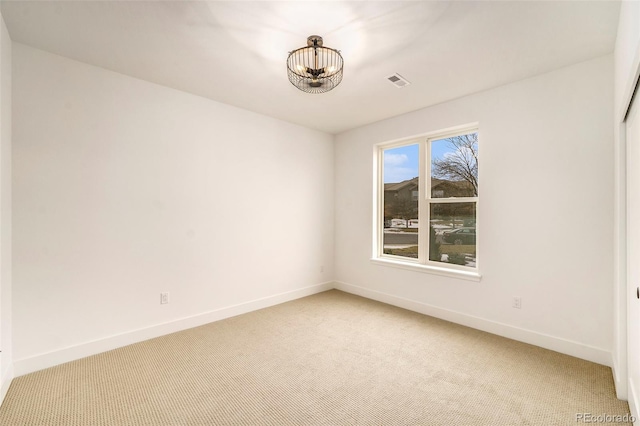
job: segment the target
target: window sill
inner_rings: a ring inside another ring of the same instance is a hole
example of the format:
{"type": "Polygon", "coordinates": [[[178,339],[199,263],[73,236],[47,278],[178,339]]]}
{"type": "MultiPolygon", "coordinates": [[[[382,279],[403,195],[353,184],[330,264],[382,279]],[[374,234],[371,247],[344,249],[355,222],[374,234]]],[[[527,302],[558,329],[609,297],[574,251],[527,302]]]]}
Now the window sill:
{"type": "Polygon", "coordinates": [[[481,275],[477,272],[457,270],[415,263],[405,262],[391,259],[379,258],[372,258],[370,262],[383,266],[387,266],[414,271],[461,279],[478,282],[481,280],[481,275]]]}

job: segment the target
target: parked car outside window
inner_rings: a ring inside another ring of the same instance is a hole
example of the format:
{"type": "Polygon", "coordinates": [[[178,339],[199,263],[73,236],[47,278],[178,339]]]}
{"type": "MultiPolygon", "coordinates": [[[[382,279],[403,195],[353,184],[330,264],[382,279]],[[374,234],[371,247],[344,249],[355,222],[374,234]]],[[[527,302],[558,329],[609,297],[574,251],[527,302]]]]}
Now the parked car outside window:
{"type": "Polygon", "coordinates": [[[451,243],[457,245],[467,245],[476,243],[476,228],[466,227],[465,227],[443,232],[443,241],[447,243],[451,243]]]}

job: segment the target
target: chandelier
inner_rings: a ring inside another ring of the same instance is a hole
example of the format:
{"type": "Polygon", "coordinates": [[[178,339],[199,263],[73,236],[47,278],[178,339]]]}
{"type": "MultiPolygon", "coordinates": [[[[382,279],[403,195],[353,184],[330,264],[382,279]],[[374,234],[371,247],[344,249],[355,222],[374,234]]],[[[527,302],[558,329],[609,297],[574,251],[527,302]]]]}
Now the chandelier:
{"type": "Polygon", "coordinates": [[[287,61],[287,68],[289,81],[300,90],[309,93],[323,93],[331,90],[337,86],[341,81],[343,76],[343,59],[339,51],[323,46],[323,41],[322,37],[316,35],[312,35],[307,38],[307,46],[295,50],[289,53],[287,61]]]}

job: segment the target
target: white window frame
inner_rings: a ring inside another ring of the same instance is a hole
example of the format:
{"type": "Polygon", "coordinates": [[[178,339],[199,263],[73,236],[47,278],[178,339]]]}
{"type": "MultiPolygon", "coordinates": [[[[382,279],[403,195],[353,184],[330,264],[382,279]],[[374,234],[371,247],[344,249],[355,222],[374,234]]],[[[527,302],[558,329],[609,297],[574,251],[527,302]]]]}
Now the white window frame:
{"type": "MultiPolygon", "coordinates": [[[[374,192],[373,245],[372,262],[381,265],[476,281],[481,280],[480,267],[479,236],[476,232],[476,267],[471,267],[429,260],[429,226],[421,226],[418,241],[418,259],[383,254],[384,189],[384,150],[419,144],[419,181],[418,220],[420,224],[430,224],[430,204],[475,202],[476,206],[476,230],[478,230],[480,222],[479,213],[479,197],[431,198],[431,143],[438,140],[470,133],[477,132],[480,140],[479,123],[466,125],[395,141],[381,143],[374,146],[374,192]]],[[[480,148],[478,155],[480,157],[480,148]]]]}

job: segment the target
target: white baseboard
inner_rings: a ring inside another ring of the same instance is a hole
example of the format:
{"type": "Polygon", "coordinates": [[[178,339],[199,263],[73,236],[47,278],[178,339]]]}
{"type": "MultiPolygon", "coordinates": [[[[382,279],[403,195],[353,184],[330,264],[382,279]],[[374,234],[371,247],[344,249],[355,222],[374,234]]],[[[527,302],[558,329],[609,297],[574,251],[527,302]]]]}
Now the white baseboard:
{"type": "Polygon", "coordinates": [[[14,361],[12,375],[16,377],[36,371],[131,344],[253,311],[329,290],[333,288],[406,309],[498,335],[534,345],[608,366],[612,366],[612,355],[608,351],[568,340],[477,317],[361,287],[341,282],[327,282],[254,300],[189,317],[92,341],[14,361]]]}
{"type": "Polygon", "coordinates": [[[1,406],[10,386],[14,376],[13,366],[10,366],[5,373],[0,379],[0,404],[1,406]]]}
{"type": "Polygon", "coordinates": [[[615,356],[613,356],[611,366],[613,375],[614,385],[616,393],[616,396],[618,399],[627,401],[629,397],[628,392],[628,382],[625,374],[621,370],[618,366],[619,365],[615,356]]]}
{"type": "Polygon", "coordinates": [[[628,401],[631,415],[637,420],[634,423],[636,426],[640,424],[640,418],[639,420],[640,412],[639,413],[640,406],[640,402],[638,399],[639,395],[638,392],[639,390],[633,380],[629,380],[628,383],[629,384],[628,389],[628,401]]]}
{"type": "Polygon", "coordinates": [[[358,286],[341,282],[335,282],[336,289],[413,311],[508,338],[537,346],[586,360],[611,367],[612,361],[612,355],[609,351],[561,338],[532,331],[450,310],[358,286]]]}
{"type": "Polygon", "coordinates": [[[333,282],[327,282],[266,297],[223,308],[161,324],[120,334],[41,354],[35,356],[14,361],[13,370],[16,377],[57,365],[153,338],[195,327],[286,302],[329,290],[334,288],[333,282]]]}

